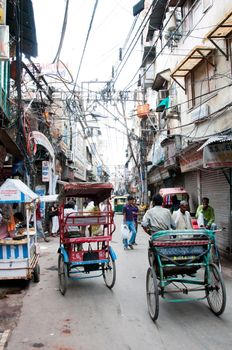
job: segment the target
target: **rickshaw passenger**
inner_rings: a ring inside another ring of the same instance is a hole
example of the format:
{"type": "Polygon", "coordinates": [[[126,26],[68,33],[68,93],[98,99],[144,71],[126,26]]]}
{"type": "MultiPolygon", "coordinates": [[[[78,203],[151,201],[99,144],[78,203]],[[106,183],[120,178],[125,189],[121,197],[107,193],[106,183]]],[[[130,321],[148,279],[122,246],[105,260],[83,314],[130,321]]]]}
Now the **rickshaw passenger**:
{"type": "Polygon", "coordinates": [[[198,206],[196,214],[196,218],[198,219],[198,224],[200,227],[204,227],[204,226],[208,229],[214,229],[216,225],[214,224],[215,218],[214,210],[209,204],[209,198],[205,197],[203,198],[202,199],[202,204],[198,206]]]}
{"type": "Polygon", "coordinates": [[[189,230],[193,229],[191,217],[189,211],[187,211],[188,205],[189,204],[185,201],[181,201],[180,203],[180,207],[178,210],[174,212],[172,216],[177,230],[189,230]]]}
{"type": "MultiPolygon", "coordinates": [[[[66,203],[64,207],[64,212],[65,221],[66,223],[67,217],[73,218],[71,217],[75,217],[77,213],[75,209],[75,202],[71,200],[69,200],[68,203],[66,203]]],[[[83,233],[81,228],[78,225],[78,230],[71,230],[68,234],[68,236],[77,237],[84,236],[84,233],[83,233]]]]}
{"type": "Polygon", "coordinates": [[[170,210],[162,207],[163,199],[162,195],[156,194],[153,198],[153,208],[147,210],[147,211],[143,217],[141,224],[145,232],[151,235],[156,232],[163,230],[166,230],[175,229],[175,224],[170,212],[170,210]]]}
{"type": "MultiPolygon", "coordinates": [[[[90,236],[94,236],[103,235],[103,229],[102,225],[90,225],[89,229],[90,235],[90,236]]],[[[92,214],[93,215],[100,215],[101,211],[100,212],[99,201],[95,200],[94,200],[94,205],[90,211],[92,214]]]]}

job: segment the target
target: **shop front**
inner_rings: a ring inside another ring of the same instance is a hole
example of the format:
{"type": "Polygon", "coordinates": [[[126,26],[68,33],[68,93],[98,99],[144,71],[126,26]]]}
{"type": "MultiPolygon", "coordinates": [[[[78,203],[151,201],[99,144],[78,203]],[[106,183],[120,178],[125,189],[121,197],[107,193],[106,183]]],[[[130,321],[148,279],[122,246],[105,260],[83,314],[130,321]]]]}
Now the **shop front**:
{"type": "Polygon", "coordinates": [[[210,198],[210,205],[215,209],[216,223],[218,224],[223,228],[222,232],[218,235],[219,246],[223,252],[231,256],[232,252],[232,174],[232,134],[227,135],[217,135],[208,139],[199,150],[201,152],[203,149],[203,168],[201,171],[201,191],[202,195],[210,198]]]}
{"type": "Polygon", "coordinates": [[[201,149],[198,153],[199,144],[195,144],[188,147],[185,151],[181,153],[179,161],[180,165],[180,169],[183,177],[184,177],[184,187],[189,194],[190,198],[189,199],[190,210],[192,214],[195,214],[196,210],[198,206],[201,201],[201,188],[200,175],[200,171],[203,167],[203,152],[201,149]]]}

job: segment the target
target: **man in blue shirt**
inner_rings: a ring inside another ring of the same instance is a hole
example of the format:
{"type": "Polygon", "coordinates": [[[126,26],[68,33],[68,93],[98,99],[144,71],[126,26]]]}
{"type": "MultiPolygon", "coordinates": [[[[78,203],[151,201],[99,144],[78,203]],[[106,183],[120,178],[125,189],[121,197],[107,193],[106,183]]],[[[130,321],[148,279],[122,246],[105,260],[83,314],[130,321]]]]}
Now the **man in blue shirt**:
{"type": "Polygon", "coordinates": [[[127,198],[127,202],[125,206],[124,204],[123,211],[123,224],[127,225],[127,226],[131,233],[131,236],[128,243],[128,239],[123,239],[124,249],[127,250],[128,250],[128,246],[130,249],[133,249],[133,245],[135,242],[136,235],[136,231],[134,221],[134,207],[133,203],[134,201],[134,197],[130,195],[127,198]]]}

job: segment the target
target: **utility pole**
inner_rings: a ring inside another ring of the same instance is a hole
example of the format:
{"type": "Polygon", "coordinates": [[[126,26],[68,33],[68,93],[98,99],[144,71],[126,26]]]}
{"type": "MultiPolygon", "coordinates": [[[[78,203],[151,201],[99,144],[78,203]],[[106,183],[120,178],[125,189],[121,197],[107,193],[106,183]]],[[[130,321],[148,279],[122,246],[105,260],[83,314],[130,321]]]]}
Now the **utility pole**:
{"type": "Polygon", "coordinates": [[[141,134],[140,151],[141,171],[141,181],[142,189],[141,198],[141,202],[146,203],[147,205],[148,197],[147,178],[147,164],[146,143],[146,137],[145,133],[146,127],[146,120],[141,120],[141,134]]]}

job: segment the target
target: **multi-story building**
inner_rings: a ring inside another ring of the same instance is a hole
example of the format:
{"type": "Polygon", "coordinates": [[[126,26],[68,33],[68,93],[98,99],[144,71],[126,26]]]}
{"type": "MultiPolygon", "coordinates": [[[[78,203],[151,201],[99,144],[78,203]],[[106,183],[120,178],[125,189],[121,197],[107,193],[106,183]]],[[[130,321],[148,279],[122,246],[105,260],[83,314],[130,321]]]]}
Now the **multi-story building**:
{"type": "Polygon", "coordinates": [[[148,167],[148,187],[152,194],[162,187],[184,186],[190,195],[190,208],[193,215],[203,196],[209,197],[211,205],[215,211],[217,224],[224,228],[218,239],[221,250],[226,254],[232,254],[232,122],[232,105],[231,101],[232,85],[232,6],[230,0],[159,0],[146,2],[144,13],[150,9],[150,15],[147,27],[143,34],[144,50],[142,74],[143,79],[142,86],[148,104],[155,104],[155,108],[149,113],[155,118],[156,132],[152,147],[147,149],[147,159],[153,164],[148,167]]]}
{"type": "Polygon", "coordinates": [[[21,75],[22,69],[21,60],[22,54],[28,57],[33,57],[37,56],[37,47],[36,34],[33,11],[33,6],[31,0],[22,1],[0,0],[0,182],[3,182],[6,178],[14,176],[23,176],[25,172],[23,161],[25,155],[26,145],[23,129],[23,119],[21,95],[21,75]]]}

